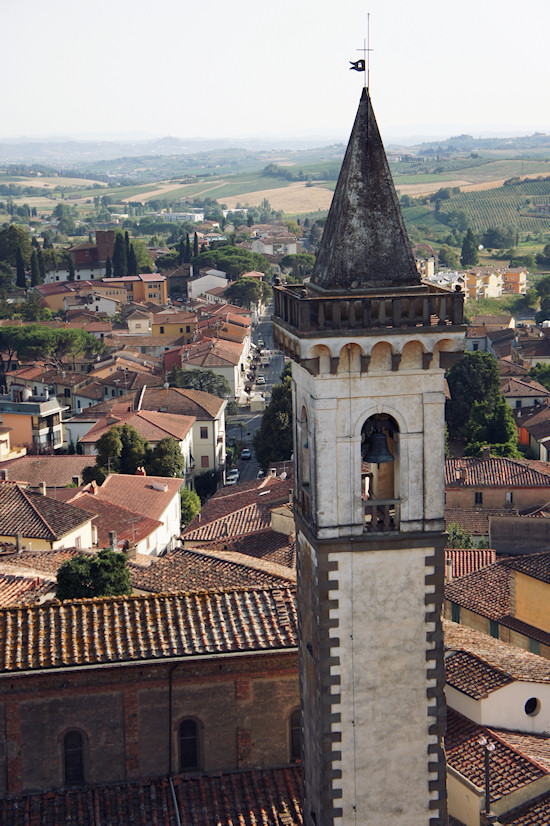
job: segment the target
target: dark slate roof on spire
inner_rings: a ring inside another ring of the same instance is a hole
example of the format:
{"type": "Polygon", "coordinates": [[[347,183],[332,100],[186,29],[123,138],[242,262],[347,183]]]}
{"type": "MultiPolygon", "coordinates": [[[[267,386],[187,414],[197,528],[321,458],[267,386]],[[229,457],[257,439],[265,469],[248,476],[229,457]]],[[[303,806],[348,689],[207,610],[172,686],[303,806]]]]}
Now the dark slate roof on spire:
{"type": "Polygon", "coordinates": [[[386,288],[419,285],[420,281],[401,214],[389,167],[368,92],[364,89],[336,187],[311,282],[326,290],[349,290],[371,288],[386,288]]]}

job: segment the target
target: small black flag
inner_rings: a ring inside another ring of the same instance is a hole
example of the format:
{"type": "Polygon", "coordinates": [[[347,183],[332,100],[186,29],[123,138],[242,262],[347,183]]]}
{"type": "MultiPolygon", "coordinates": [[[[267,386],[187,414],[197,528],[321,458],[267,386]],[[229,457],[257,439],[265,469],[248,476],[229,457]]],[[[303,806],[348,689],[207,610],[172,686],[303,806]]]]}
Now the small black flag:
{"type": "Polygon", "coordinates": [[[355,62],[350,61],[351,65],[349,70],[361,71],[359,72],[365,71],[365,59],[361,59],[355,62]]]}

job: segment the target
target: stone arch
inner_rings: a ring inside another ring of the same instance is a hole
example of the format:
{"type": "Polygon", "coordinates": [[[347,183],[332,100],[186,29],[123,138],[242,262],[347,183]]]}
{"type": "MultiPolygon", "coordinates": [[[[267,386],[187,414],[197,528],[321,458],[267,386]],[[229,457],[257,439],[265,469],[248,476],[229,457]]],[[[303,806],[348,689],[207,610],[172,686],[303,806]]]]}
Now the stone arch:
{"type": "Polygon", "coordinates": [[[340,349],[339,355],[338,372],[339,373],[361,372],[361,357],[363,354],[362,348],[356,343],[352,342],[345,345],[340,349]]]}
{"type": "Polygon", "coordinates": [[[392,362],[393,348],[387,341],[382,341],[376,343],[371,352],[369,371],[385,371],[390,372],[392,368],[392,362]]]}
{"type": "Polygon", "coordinates": [[[408,422],[404,417],[402,411],[393,406],[388,400],[384,400],[373,405],[367,409],[362,411],[353,424],[352,433],[352,438],[359,438],[361,434],[364,424],[369,419],[376,415],[388,415],[394,419],[401,434],[407,434],[413,430],[409,426],[408,422]]]}
{"type": "Polygon", "coordinates": [[[384,532],[397,530],[399,525],[400,467],[400,443],[398,422],[385,412],[369,416],[364,420],[361,430],[361,496],[364,512],[364,529],[368,532],[384,532]]]}
{"type": "Polygon", "coordinates": [[[413,339],[405,344],[402,351],[399,369],[418,369],[422,368],[422,357],[424,352],[424,348],[422,344],[419,340],[413,339]]]}
{"type": "Polygon", "coordinates": [[[331,352],[328,346],[319,344],[312,347],[307,351],[306,359],[312,359],[319,358],[319,372],[322,374],[326,374],[330,372],[330,366],[331,352]]]}

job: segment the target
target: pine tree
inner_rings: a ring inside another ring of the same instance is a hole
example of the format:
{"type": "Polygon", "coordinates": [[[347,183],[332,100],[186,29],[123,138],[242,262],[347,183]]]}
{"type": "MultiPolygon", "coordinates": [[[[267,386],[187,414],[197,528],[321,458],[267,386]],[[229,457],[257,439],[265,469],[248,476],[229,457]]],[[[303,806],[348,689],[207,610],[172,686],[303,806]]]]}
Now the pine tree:
{"type": "Polygon", "coordinates": [[[479,256],[478,255],[478,241],[470,227],[467,231],[463,241],[460,261],[463,267],[472,266],[477,265],[479,256]]]}
{"type": "Polygon", "coordinates": [[[199,247],[198,236],[196,232],[195,232],[194,236],[193,249],[193,257],[197,257],[199,253],[199,247]]]}
{"type": "Polygon", "coordinates": [[[26,279],[25,269],[24,262],[20,247],[18,245],[16,253],[16,285],[21,288],[26,289],[27,284],[26,279]]]}
{"type": "Polygon", "coordinates": [[[126,276],[128,272],[126,249],[124,236],[117,234],[114,247],[112,263],[113,275],[118,278],[126,276]]]}
{"type": "Polygon", "coordinates": [[[111,258],[107,257],[105,264],[105,274],[107,278],[111,277],[112,275],[112,267],[111,258]]]}
{"type": "Polygon", "coordinates": [[[34,248],[31,257],[30,265],[31,267],[31,286],[35,286],[42,283],[42,279],[41,279],[37,252],[34,248]]]}

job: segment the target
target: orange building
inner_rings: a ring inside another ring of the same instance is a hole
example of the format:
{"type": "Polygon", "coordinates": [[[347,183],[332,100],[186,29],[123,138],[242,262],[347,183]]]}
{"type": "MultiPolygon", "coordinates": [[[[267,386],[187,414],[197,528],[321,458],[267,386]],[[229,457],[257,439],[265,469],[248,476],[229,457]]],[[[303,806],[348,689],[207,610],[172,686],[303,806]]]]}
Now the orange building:
{"type": "Polygon", "coordinates": [[[167,293],[166,278],[160,274],[154,273],[142,273],[135,276],[127,276],[115,278],[102,279],[102,285],[124,286],[126,290],[127,302],[133,301],[138,303],[152,301],[158,304],[167,304],[167,293]]]}

